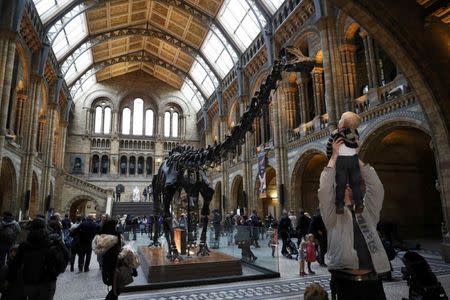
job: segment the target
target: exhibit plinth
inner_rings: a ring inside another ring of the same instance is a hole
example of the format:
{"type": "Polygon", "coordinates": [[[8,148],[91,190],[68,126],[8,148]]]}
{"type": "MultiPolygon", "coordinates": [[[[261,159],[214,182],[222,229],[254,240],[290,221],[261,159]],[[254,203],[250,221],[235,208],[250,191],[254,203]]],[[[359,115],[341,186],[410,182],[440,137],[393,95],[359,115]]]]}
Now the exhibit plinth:
{"type": "Polygon", "coordinates": [[[149,283],[157,283],[179,281],[195,280],[208,279],[214,277],[221,277],[242,275],[242,267],[239,259],[217,251],[212,251],[209,256],[197,256],[197,247],[190,250],[194,253],[190,258],[177,262],[170,261],[166,256],[168,250],[161,248],[149,248],[141,245],[138,249],[141,267],[149,283]]]}

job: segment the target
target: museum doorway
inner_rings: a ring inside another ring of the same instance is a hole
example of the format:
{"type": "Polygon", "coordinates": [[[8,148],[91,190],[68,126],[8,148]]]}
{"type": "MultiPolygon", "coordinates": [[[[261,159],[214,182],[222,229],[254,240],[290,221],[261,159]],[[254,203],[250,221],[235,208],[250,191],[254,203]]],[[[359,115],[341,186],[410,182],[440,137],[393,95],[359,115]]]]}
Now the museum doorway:
{"type": "Polygon", "coordinates": [[[240,215],[248,214],[247,209],[247,194],[244,192],[243,187],[243,178],[241,175],[237,175],[233,180],[231,191],[232,201],[231,200],[232,205],[232,209],[238,209],[240,215]]]}
{"type": "Polygon", "coordinates": [[[277,186],[276,181],[276,172],[274,168],[270,166],[266,166],[266,184],[267,190],[265,194],[260,194],[260,189],[261,183],[257,175],[255,183],[255,190],[256,208],[259,218],[263,219],[270,213],[275,218],[279,219],[280,215],[279,206],[279,202],[277,186]]]}
{"type": "Polygon", "coordinates": [[[377,172],[384,186],[385,196],[380,221],[384,224],[393,225],[395,235],[396,231],[401,239],[441,239],[441,225],[443,219],[440,195],[436,188],[436,182],[437,176],[433,151],[430,147],[431,139],[429,135],[418,129],[405,126],[395,126],[391,125],[380,129],[369,137],[362,147],[360,153],[362,159],[373,166],[377,172]]]}
{"type": "Polygon", "coordinates": [[[13,165],[10,159],[6,157],[2,157],[2,161],[0,181],[0,213],[7,211],[9,211],[15,214],[13,204],[16,203],[16,173],[13,165]]]}
{"type": "Polygon", "coordinates": [[[317,193],[319,186],[320,175],[328,161],[327,157],[321,152],[314,150],[302,155],[297,162],[292,175],[292,191],[291,189],[292,209],[296,215],[298,214],[300,209],[304,209],[304,211],[309,213],[311,216],[315,213],[319,203],[317,193]]]}
{"type": "Polygon", "coordinates": [[[76,200],[72,203],[70,207],[69,216],[72,221],[75,221],[77,217],[82,217],[90,215],[97,217],[96,204],[94,201],[85,198],[81,198],[76,200]]]}

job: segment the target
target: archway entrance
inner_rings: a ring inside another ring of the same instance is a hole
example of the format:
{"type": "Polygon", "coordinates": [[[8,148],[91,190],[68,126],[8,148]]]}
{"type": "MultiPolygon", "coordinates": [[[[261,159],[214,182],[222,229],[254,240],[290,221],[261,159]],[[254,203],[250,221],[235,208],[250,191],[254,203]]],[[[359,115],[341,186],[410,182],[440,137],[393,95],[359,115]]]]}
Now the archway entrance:
{"type": "Polygon", "coordinates": [[[28,215],[32,218],[34,218],[39,211],[39,200],[38,202],[39,189],[38,178],[35,172],[33,172],[32,179],[32,186],[30,194],[29,204],[28,215]]]}
{"type": "Polygon", "coordinates": [[[270,213],[274,217],[278,219],[280,215],[279,208],[279,200],[277,187],[276,180],[276,172],[274,168],[270,166],[266,166],[266,183],[267,191],[265,197],[261,197],[259,189],[260,189],[261,183],[258,177],[256,178],[255,187],[255,191],[256,207],[259,217],[263,218],[270,213]]]}
{"type": "Polygon", "coordinates": [[[298,160],[292,176],[292,188],[293,186],[291,197],[293,205],[296,209],[295,213],[298,213],[298,210],[303,209],[312,215],[316,210],[319,204],[317,193],[319,186],[320,175],[327,163],[327,158],[324,154],[317,152],[313,152],[304,155],[298,160]]]}
{"type": "Polygon", "coordinates": [[[6,211],[10,211],[14,213],[13,210],[16,209],[12,206],[16,201],[16,175],[15,170],[12,163],[10,159],[5,156],[2,160],[1,174],[0,179],[0,212],[2,213],[6,211]]]}
{"type": "Polygon", "coordinates": [[[430,147],[430,136],[418,129],[405,126],[387,127],[379,130],[377,134],[365,143],[360,155],[365,162],[371,163],[376,170],[384,186],[385,195],[380,222],[394,224],[394,235],[397,231],[401,239],[430,238],[441,238],[441,223],[443,219],[440,197],[435,185],[437,179],[434,155],[430,147]]]}
{"type": "Polygon", "coordinates": [[[81,217],[90,215],[94,215],[94,217],[97,217],[96,204],[95,202],[89,199],[85,198],[80,198],[72,203],[70,207],[69,214],[70,220],[75,221],[77,217],[81,217]]]}
{"type": "Polygon", "coordinates": [[[246,213],[247,205],[247,196],[243,189],[243,178],[241,175],[237,175],[234,179],[233,181],[232,188],[232,201],[233,209],[239,209],[239,213],[242,215],[246,213]]]}

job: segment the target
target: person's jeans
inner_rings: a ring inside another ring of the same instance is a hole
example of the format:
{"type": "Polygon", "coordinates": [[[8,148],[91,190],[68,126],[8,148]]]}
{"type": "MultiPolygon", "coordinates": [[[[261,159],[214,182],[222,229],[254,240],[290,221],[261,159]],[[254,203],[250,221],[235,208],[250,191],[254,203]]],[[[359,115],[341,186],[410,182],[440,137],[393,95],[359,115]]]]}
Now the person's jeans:
{"type": "Polygon", "coordinates": [[[338,156],[336,163],[336,173],[335,177],[336,183],[336,207],[344,207],[345,190],[348,183],[352,191],[354,204],[362,204],[363,200],[360,184],[361,184],[361,174],[359,166],[359,160],[357,155],[353,156],[338,156]]]}
{"type": "Polygon", "coordinates": [[[85,246],[86,247],[80,247],[79,251],[78,252],[79,258],[78,263],[78,267],[80,271],[82,271],[84,266],[84,271],[89,270],[90,260],[91,260],[92,248],[89,247],[89,248],[85,246]]]}

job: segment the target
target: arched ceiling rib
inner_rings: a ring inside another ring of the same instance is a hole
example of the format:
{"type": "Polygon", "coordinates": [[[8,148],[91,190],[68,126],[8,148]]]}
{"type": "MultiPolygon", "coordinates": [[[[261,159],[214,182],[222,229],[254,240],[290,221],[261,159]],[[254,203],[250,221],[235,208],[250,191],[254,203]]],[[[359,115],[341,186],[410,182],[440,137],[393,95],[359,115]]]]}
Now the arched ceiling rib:
{"type": "Polygon", "coordinates": [[[126,27],[121,29],[117,29],[95,35],[84,39],[69,52],[60,59],[63,76],[74,62],[87,50],[92,49],[95,62],[101,51],[96,55],[97,46],[107,43],[109,47],[118,39],[125,43],[130,48],[130,41],[124,41],[122,37],[128,37],[134,40],[133,44],[139,48],[130,49],[134,51],[145,49],[156,55],[160,55],[163,60],[175,63],[178,61],[179,66],[187,72],[191,66],[196,55],[200,56],[206,63],[217,78],[221,78],[212,65],[199,50],[181,41],[175,37],[155,29],[137,28],[130,28],[126,27]],[[176,52],[177,48],[179,53],[170,54],[170,52],[176,52]],[[192,57],[189,60],[188,56],[192,57]],[[168,49],[170,47],[173,49],[168,49]]]}
{"type": "MultiPolygon", "coordinates": [[[[91,76],[106,68],[114,65],[132,62],[140,63],[153,66],[160,67],[169,71],[183,79],[186,77],[190,79],[194,84],[198,90],[202,93],[202,91],[199,86],[197,86],[195,82],[188,73],[180,69],[176,66],[165,61],[145,51],[137,51],[139,52],[129,53],[109,58],[92,64],[83,72],[76,77],[73,81],[73,83],[68,87],[72,89],[73,86],[79,86],[83,84],[83,81],[89,79],[84,75],[88,74],[91,76]]],[[[72,92],[72,96],[76,95],[77,90],[72,92]]],[[[205,99],[209,98],[202,94],[205,99]]],[[[152,75],[156,77],[153,73],[152,75]]]]}

